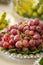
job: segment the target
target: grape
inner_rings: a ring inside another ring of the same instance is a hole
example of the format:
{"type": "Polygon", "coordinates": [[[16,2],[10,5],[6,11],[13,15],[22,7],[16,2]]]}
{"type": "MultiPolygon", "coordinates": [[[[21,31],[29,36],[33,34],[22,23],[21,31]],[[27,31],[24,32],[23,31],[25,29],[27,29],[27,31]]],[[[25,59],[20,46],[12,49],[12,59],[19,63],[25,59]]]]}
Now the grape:
{"type": "Polygon", "coordinates": [[[11,32],[12,33],[10,34],[17,35],[17,30],[16,29],[12,29],[11,32]]]}
{"type": "Polygon", "coordinates": [[[39,19],[36,19],[32,22],[34,22],[34,25],[39,25],[40,22],[39,19]]]}
{"type": "Polygon", "coordinates": [[[42,48],[43,50],[43,43],[41,43],[42,48]]]}
{"type": "Polygon", "coordinates": [[[8,27],[8,31],[7,29],[8,32],[4,31],[7,33],[4,34],[0,33],[0,39],[1,37],[0,46],[1,47],[5,48],[9,50],[10,49],[16,49],[18,51],[16,52],[25,51],[31,50],[29,51],[36,51],[34,50],[38,51],[36,50],[41,48],[42,50],[43,48],[43,24],[41,23],[40,23],[39,19],[34,19],[36,20],[28,20],[25,24],[25,22],[20,23],[20,24],[8,27]]]}
{"type": "Polygon", "coordinates": [[[29,45],[32,47],[36,46],[35,45],[35,39],[34,41],[33,39],[29,41],[29,45]]]}
{"type": "Polygon", "coordinates": [[[27,12],[29,17],[31,17],[33,13],[33,10],[29,9],[28,12],[27,12]]]}
{"type": "Polygon", "coordinates": [[[14,35],[10,35],[10,39],[14,39],[14,35]]]}
{"type": "Polygon", "coordinates": [[[33,20],[31,20],[28,22],[28,26],[33,26],[34,24],[33,20]]]}
{"type": "Polygon", "coordinates": [[[27,40],[23,40],[23,46],[27,48],[29,47],[29,44],[27,40]]]}
{"type": "Polygon", "coordinates": [[[10,37],[9,38],[9,34],[6,33],[2,38],[2,40],[8,42],[10,37]]]}
{"type": "Polygon", "coordinates": [[[23,25],[19,25],[18,28],[18,30],[22,32],[24,27],[23,25]]]}
{"type": "Polygon", "coordinates": [[[9,49],[14,49],[14,45],[9,45],[9,49]]]}
{"type": "Polygon", "coordinates": [[[3,45],[4,48],[8,49],[9,47],[9,43],[8,42],[4,42],[3,45]]]}
{"type": "Polygon", "coordinates": [[[41,35],[42,40],[43,39],[43,35],[41,35]]]}
{"type": "Polygon", "coordinates": [[[32,36],[34,35],[34,31],[29,31],[29,35],[32,36]]]}
{"type": "Polygon", "coordinates": [[[43,12],[43,4],[41,6],[40,4],[40,8],[39,6],[37,13],[38,11],[38,13],[40,16],[43,12]]]}
{"type": "Polygon", "coordinates": [[[24,40],[30,40],[30,38],[28,37],[24,37],[24,40]]]}
{"type": "Polygon", "coordinates": [[[42,28],[39,26],[37,26],[36,29],[36,31],[41,32],[42,28]]]}
{"type": "Polygon", "coordinates": [[[43,23],[41,23],[39,24],[42,29],[43,29],[43,23]]]}
{"type": "Polygon", "coordinates": [[[37,12],[33,12],[33,16],[32,14],[33,17],[38,17],[38,13],[37,12]]]}
{"type": "Polygon", "coordinates": [[[25,35],[29,36],[29,30],[26,30],[25,33],[25,35]]]}
{"type": "Polygon", "coordinates": [[[0,41],[0,47],[4,46],[3,45],[2,41],[0,41]]]}
{"type": "Polygon", "coordinates": [[[17,36],[14,36],[14,42],[16,42],[20,40],[20,36],[19,35],[15,35],[17,36]]]}
{"type": "Polygon", "coordinates": [[[38,47],[38,49],[42,49],[42,45],[40,44],[38,47]]]}
{"type": "Polygon", "coordinates": [[[21,41],[17,41],[15,45],[17,48],[22,48],[23,45],[21,41]]]}
{"type": "Polygon", "coordinates": [[[42,35],[43,35],[43,30],[39,33],[42,35]]]}
{"type": "Polygon", "coordinates": [[[30,30],[36,31],[34,30],[36,30],[36,26],[30,26],[30,30]]]}
{"type": "Polygon", "coordinates": [[[23,46],[22,51],[27,51],[29,49],[25,47],[24,48],[23,46]]]}
{"type": "Polygon", "coordinates": [[[23,29],[23,31],[28,30],[29,30],[29,27],[27,26],[26,25],[23,29]]]}
{"type": "Polygon", "coordinates": [[[40,35],[38,34],[36,34],[32,37],[37,40],[38,39],[40,39],[40,35]]]}
{"type": "Polygon", "coordinates": [[[16,27],[12,26],[11,26],[7,28],[7,32],[9,32],[16,27]]]}
{"type": "Polygon", "coordinates": [[[33,47],[31,47],[30,50],[33,51],[37,50],[35,46],[33,47]]]}
{"type": "Polygon", "coordinates": [[[17,29],[17,35],[21,34],[20,33],[19,29],[18,31],[17,29]]]}
{"type": "Polygon", "coordinates": [[[38,39],[40,40],[35,40],[36,44],[35,44],[37,48],[42,42],[42,40],[38,39]]]}
{"type": "Polygon", "coordinates": [[[9,42],[10,45],[14,45],[15,44],[14,39],[10,39],[9,42]]]}
{"type": "Polygon", "coordinates": [[[2,33],[0,33],[0,38],[3,37],[4,34],[2,33]]]}

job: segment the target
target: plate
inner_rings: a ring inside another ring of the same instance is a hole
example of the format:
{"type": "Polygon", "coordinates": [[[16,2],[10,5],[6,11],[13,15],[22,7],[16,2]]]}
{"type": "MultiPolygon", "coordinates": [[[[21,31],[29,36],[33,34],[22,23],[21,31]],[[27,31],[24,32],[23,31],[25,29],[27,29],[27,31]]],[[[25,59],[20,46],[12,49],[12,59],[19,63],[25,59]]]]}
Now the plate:
{"type": "MultiPolygon", "coordinates": [[[[14,61],[15,60],[20,62],[24,62],[25,60],[29,62],[32,62],[39,58],[42,54],[43,56],[43,53],[38,54],[34,55],[30,54],[32,55],[24,55],[13,53],[14,54],[9,54],[9,52],[3,51],[0,50],[0,54],[6,58],[7,58],[14,61]]],[[[15,21],[14,17],[12,16],[10,15],[12,14],[7,14],[7,15],[6,19],[9,20],[10,20],[9,26],[16,24],[17,24],[15,21]]],[[[5,29],[0,32],[7,30],[5,29]]],[[[0,48],[1,50],[1,46],[0,48]]]]}
{"type": "Polygon", "coordinates": [[[40,65],[39,62],[43,56],[42,56],[37,60],[35,61],[34,65],[40,65]]]}

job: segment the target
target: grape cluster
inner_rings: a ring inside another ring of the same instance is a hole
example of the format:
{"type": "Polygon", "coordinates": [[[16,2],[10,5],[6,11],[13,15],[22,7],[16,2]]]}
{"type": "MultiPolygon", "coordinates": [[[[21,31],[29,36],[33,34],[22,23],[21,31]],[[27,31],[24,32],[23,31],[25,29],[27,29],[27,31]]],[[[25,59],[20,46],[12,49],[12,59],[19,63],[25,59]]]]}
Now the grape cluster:
{"type": "Polygon", "coordinates": [[[10,49],[15,49],[16,47],[17,51],[26,51],[27,50],[34,51],[38,49],[43,49],[43,23],[41,23],[39,19],[35,19],[33,20],[28,20],[27,22],[23,22],[19,24],[18,24],[15,26],[16,25],[12,26],[11,26],[6,29],[6,33],[5,34],[1,33],[0,34],[1,41],[0,42],[0,46],[4,48],[9,50],[10,49]]]}

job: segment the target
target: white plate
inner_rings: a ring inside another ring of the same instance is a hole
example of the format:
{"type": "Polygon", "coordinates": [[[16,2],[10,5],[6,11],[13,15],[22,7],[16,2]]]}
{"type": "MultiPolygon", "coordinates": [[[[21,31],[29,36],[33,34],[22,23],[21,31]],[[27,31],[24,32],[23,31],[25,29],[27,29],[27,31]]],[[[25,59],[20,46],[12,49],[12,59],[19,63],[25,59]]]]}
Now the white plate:
{"type": "Polygon", "coordinates": [[[34,65],[40,65],[39,62],[43,56],[42,56],[37,60],[35,61],[34,65]]]}

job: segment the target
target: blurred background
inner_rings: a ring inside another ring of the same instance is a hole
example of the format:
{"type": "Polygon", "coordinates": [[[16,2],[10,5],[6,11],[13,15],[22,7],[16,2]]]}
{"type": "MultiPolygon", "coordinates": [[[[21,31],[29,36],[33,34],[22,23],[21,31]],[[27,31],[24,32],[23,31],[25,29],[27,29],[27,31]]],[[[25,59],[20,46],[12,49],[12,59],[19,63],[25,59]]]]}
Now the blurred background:
{"type": "Polygon", "coordinates": [[[0,0],[0,4],[6,4],[10,3],[11,0],[0,0]]]}

